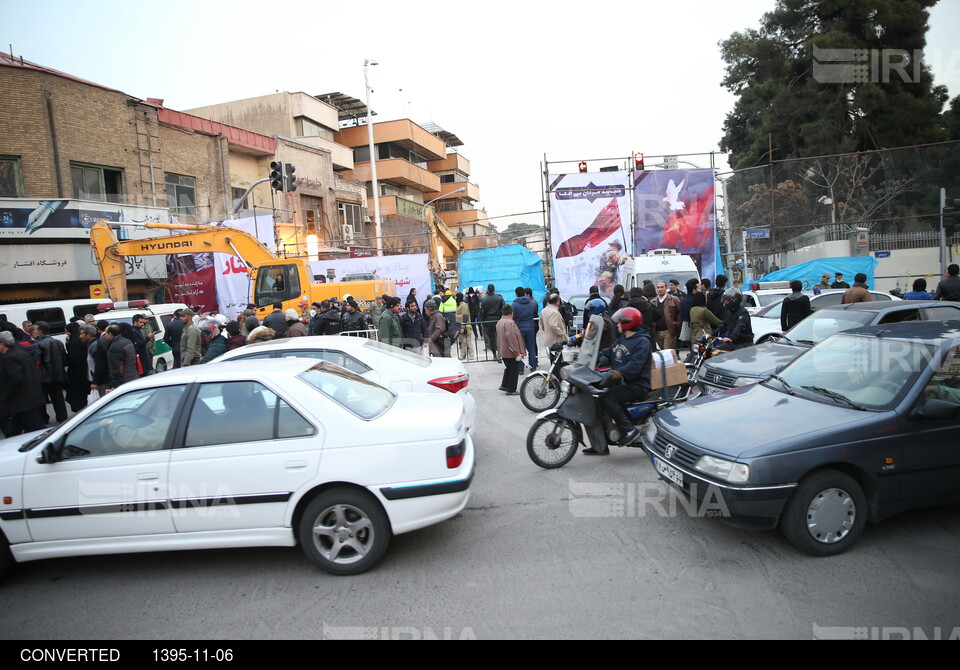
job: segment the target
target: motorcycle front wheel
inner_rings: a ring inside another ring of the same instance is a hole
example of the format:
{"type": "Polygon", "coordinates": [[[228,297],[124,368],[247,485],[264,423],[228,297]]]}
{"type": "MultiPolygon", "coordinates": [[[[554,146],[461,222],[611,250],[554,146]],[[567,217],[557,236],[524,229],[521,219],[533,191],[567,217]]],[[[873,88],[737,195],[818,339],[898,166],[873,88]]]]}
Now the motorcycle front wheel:
{"type": "Polygon", "coordinates": [[[572,459],[580,442],[580,432],[578,424],[558,416],[554,415],[545,418],[539,419],[531,426],[527,438],[527,452],[532,461],[541,468],[548,469],[560,468],[572,459]]]}
{"type": "Polygon", "coordinates": [[[555,407],[559,401],[561,393],[559,381],[554,377],[549,378],[544,374],[535,374],[526,377],[523,381],[519,390],[521,402],[528,410],[538,413],[555,407]]]}

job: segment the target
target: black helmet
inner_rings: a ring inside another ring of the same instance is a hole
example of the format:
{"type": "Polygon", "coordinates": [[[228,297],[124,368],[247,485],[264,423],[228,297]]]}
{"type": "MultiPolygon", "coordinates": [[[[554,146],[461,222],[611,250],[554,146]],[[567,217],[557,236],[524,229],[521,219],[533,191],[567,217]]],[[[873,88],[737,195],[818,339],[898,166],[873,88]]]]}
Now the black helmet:
{"type": "Polygon", "coordinates": [[[735,288],[729,288],[724,291],[722,298],[722,306],[731,310],[735,310],[739,308],[742,302],[743,298],[741,291],[735,288]]]}

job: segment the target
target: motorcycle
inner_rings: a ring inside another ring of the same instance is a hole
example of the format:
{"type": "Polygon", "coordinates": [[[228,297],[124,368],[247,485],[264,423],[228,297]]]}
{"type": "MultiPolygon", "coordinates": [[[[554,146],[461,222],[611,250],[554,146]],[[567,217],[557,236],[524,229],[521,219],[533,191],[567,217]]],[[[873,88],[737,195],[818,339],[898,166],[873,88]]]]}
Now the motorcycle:
{"type": "Polygon", "coordinates": [[[562,351],[550,351],[550,363],[545,371],[536,371],[528,375],[523,381],[519,389],[521,402],[529,411],[540,412],[554,408],[561,399],[561,385],[559,376],[561,368],[565,365],[563,358],[562,351]]]}
{"type": "MultiPolygon", "coordinates": [[[[579,359],[587,364],[566,366],[560,370],[561,390],[566,396],[557,408],[541,412],[528,432],[526,444],[528,455],[535,464],[547,470],[562,467],[572,459],[580,445],[589,446],[597,451],[605,451],[612,445],[617,445],[622,436],[611,416],[604,409],[601,401],[607,390],[596,387],[607,378],[597,367],[595,343],[585,340],[579,359]]],[[[684,384],[650,392],[645,398],[627,406],[627,414],[635,427],[642,428],[659,410],[685,400],[689,392],[689,384],[684,384]]],[[[638,441],[624,446],[639,446],[638,441]]]]}

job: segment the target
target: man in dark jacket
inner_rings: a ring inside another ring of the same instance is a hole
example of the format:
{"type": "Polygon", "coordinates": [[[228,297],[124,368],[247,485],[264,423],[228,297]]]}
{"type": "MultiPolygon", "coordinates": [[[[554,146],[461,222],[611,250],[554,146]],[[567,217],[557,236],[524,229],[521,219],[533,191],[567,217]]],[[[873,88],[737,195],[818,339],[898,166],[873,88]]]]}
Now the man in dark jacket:
{"type": "Polygon", "coordinates": [[[263,326],[273,329],[275,334],[273,339],[280,339],[286,337],[287,326],[285,314],[282,310],[282,303],[278,301],[273,303],[273,311],[265,317],[262,323],[263,326]]]}
{"type": "Polygon", "coordinates": [[[657,347],[656,340],[656,333],[654,325],[663,317],[660,309],[643,296],[642,291],[639,287],[633,287],[628,291],[629,299],[625,306],[633,307],[641,313],[642,319],[642,325],[637,329],[641,332],[647,335],[650,340],[651,347],[651,351],[656,351],[657,347]]]}
{"type": "Polygon", "coordinates": [[[403,348],[414,353],[421,353],[423,345],[425,344],[428,334],[426,321],[419,311],[419,304],[415,301],[411,301],[406,304],[406,310],[400,314],[399,318],[402,334],[403,344],[403,348]]]}
{"type": "Polygon", "coordinates": [[[950,264],[947,269],[947,275],[945,279],[940,282],[934,296],[934,300],[951,301],[956,301],[960,302],[960,267],[956,264],[950,264]]]}
{"type": "Polygon", "coordinates": [[[163,340],[172,350],[174,365],[174,369],[181,367],[181,342],[184,326],[181,320],[181,310],[177,309],[173,314],[171,321],[165,325],[165,332],[163,340]]]}
{"type": "Polygon", "coordinates": [[[847,289],[851,288],[849,284],[843,280],[843,274],[839,272],[835,274],[835,282],[831,285],[831,289],[847,289]]]}
{"type": "Polygon", "coordinates": [[[110,372],[109,389],[115,389],[124,383],[138,379],[137,359],[135,348],[131,340],[121,335],[120,327],[116,324],[111,324],[106,331],[106,336],[110,343],[108,354],[108,361],[110,372]]]}
{"type": "Polygon", "coordinates": [[[723,320],[725,315],[725,311],[723,307],[723,295],[725,291],[728,280],[729,279],[723,274],[716,276],[715,287],[708,292],[706,296],[706,306],[718,319],[723,320]]]}
{"type": "Polygon", "coordinates": [[[724,295],[724,305],[726,312],[724,320],[724,332],[721,333],[723,342],[719,349],[725,351],[731,351],[753,345],[753,333],[750,315],[743,306],[743,295],[738,289],[732,288],[726,291],[724,295]]]}
{"type": "Polygon", "coordinates": [[[780,317],[781,325],[781,330],[785,332],[797,324],[812,313],[812,310],[809,297],[802,293],[802,282],[798,280],[794,280],[790,282],[790,286],[793,293],[789,295],[785,298],[781,307],[781,313],[780,317]]]}
{"type": "MultiPolygon", "coordinates": [[[[628,306],[619,311],[616,325],[618,334],[611,347],[600,351],[597,358],[605,358],[609,361],[612,371],[601,385],[613,387],[603,397],[601,402],[617,426],[621,436],[618,445],[623,446],[632,442],[639,436],[639,430],[635,428],[626,413],[624,405],[642,399],[650,390],[652,352],[649,341],[639,330],[643,324],[640,312],[628,306]]],[[[582,452],[591,455],[608,455],[610,450],[596,451],[592,447],[582,452]]]]}
{"type": "Polygon", "coordinates": [[[198,362],[201,364],[210,362],[227,352],[228,348],[228,344],[227,339],[215,320],[210,320],[201,324],[201,329],[209,329],[212,336],[206,352],[202,359],[198,362]]]}
{"type": "Polygon", "coordinates": [[[496,329],[497,324],[502,316],[502,309],[505,303],[501,295],[495,292],[495,285],[491,283],[488,286],[487,291],[481,300],[481,319],[484,325],[484,336],[487,349],[493,355],[494,359],[499,359],[498,353],[496,329]]]}
{"type": "Polygon", "coordinates": [[[16,341],[11,332],[3,330],[0,334],[0,429],[7,438],[42,429],[45,424],[42,415],[45,403],[45,398],[38,373],[32,358],[16,341]]]}
{"type": "Polygon", "coordinates": [[[351,298],[346,300],[344,307],[344,311],[341,318],[341,332],[351,333],[355,336],[361,336],[366,337],[367,326],[366,317],[359,309],[358,303],[351,298]]]}
{"type": "MultiPolygon", "coordinates": [[[[531,371],[535,371],[537,368],[535,319],[537,315],[537,304],[531,297],[527,296],[524,287],[517,287],[515,290],[516,298],[512,304],[514,321],[523,337],[529,360],[531,371]]],[[[523,374],[523,368],[521,364],[519,373],[523,374]]]]}
{"type": "MultiPolygon", "coordinates": [[[[44,392],[49,398],[54,408],[57,423],[63,423],[67,418],[67,411],[64,396],[64,388],[66,381],[66,352],[63,343],[51,337],[49,324],[44,321],[37,321],[34,326],[39,335],[34,343],[40,351],[39,364],[40,381],[44,392]]],[[[45,406],[42,411],[47,419],[46,412],[45,406]]]]}
{"type": "Polygon", "coordinates": [[[316,324],[311,320],[311,335],[336,335],[340,333],[340,313],[329,300],[324,300],[320,303],[318,315],[315,318],[316,324]]]}

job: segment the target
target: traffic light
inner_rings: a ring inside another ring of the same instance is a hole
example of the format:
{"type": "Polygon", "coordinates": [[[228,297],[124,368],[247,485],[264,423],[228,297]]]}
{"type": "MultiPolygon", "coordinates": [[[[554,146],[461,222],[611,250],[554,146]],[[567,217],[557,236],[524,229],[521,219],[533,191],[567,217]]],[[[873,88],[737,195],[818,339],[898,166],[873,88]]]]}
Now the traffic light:
{"type": "Polygon", "coordinates": [[[284,188],[284,174],[285,170],[283,161],[274,161],[270,163],[270,180],[271,186],[274,190],[283,192],[284,188]]]}
{"type": "Polygon", "coordinates": [[[637,152],[634,154],[635,164],[635,171],[642,171],[645,169],[644,164],[644,154],[641,152],[637,152]]]}
{"type": "Polygon", "coordinates": [[[297,179],[294,173],[296,169],[294,165],[289,163],[284,163],[284,192],[292,192],[296,190],[297,186],[297,179]]]}
{"type": "Polygon", "coordinates": [[[587,171],[587,165],[586,161],[582,161],[578,163],[579,172],[582,173],[586,173],[587,171]]]}

